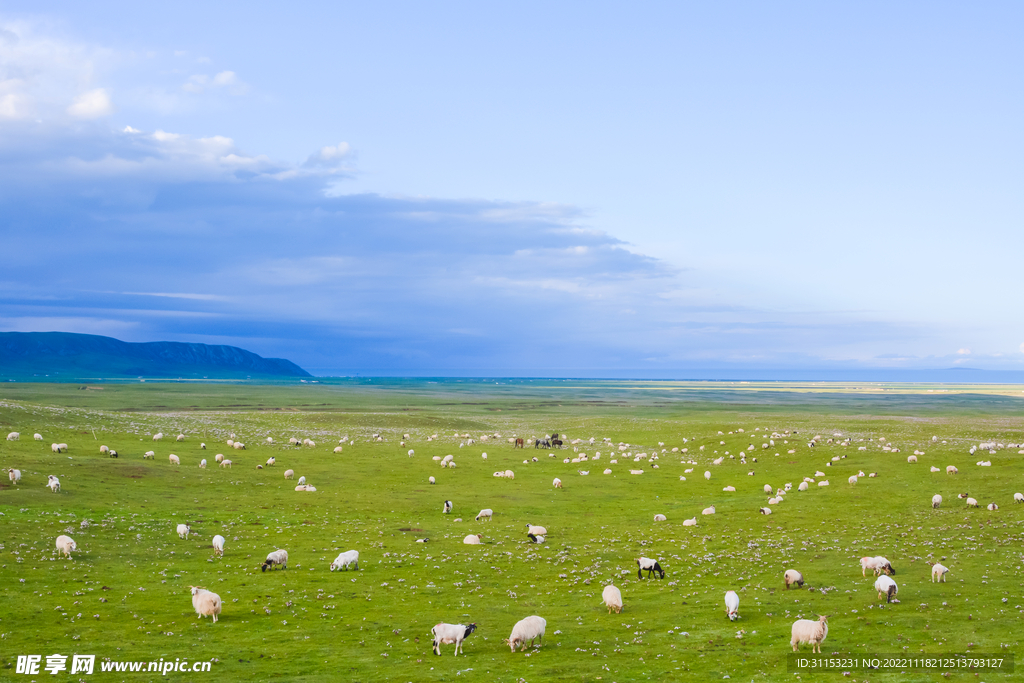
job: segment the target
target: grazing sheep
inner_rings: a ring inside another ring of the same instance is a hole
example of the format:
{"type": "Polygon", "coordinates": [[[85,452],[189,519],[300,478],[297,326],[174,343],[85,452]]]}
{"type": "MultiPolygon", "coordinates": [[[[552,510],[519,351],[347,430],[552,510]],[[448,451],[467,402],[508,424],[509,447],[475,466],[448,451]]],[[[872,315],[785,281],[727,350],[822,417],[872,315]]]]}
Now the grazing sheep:
{"type": "Polygon", "coordinates": [[[910,463],[916,463],[918,462],[917,457],[916,455],[911,455],[907,457],[907,462],[910,463]]]}
{"type": "MultiPolygon", "coordinates": [[[[204,443],[200,443],[200,449],[205,450],[206,450],[206,444],[204,443]]],[[[271,442],[272,444],[272,439],[271,442]]]]}
{"type": "Polygon", "coordinates": [[[269,553],[265,561],[262,565],[262,571],[265,572],[268,567],[273,568],[276,566],[281,566],[281,568],[286,569],[287,565],[288,554],[286,550],[279,549],[269,553]]]}
{"type": "Polygon", "coordinates": [[[711,475],[710,471],[705,471],[704,476],[705,479],[709,481],[711,477],[711,475]]]}
{"type": "Polygon", "coordinates": [[[504,477],[508,479],[514,479],[515,477],[514,472],[511,470],[506,470],[504,473],[504,477]]]}
{"type": "Polygon", "coordinates": [[[895,581],[887,575],[881,575],[876,581],[874,585],[880,600],[884,595],[886,599],[887,604],[892,601],[898,591],[898,587],[895,581]]]}
{"type": "Polygon", "coordinates": [[[696,526],[697,524],[697,519],[696,517],[683,521],[683,526],[696,526]]]}
{"type": "Polygon", "coordinates": [[[942,471],[940,469],[940,468],[933,466],[930,467],[930,472],[935,473],[942,471]]]}
{"type": "Polygon", "coordinates": [[[801,482],[798,486],[798,491],[807,491],[809,487],[809,486],[808,482],[804,481],[805,482],[801,482]]]}
{"type": "Polygon", "coordinates": [[[176,441],[178,442],[182,442],[185,441],[185,437],[186,438],[184,434],[180,434],[176,437],[176,441]]]}
{"type": "Polygon", "coordinates": [[[161,440],[164,436],[162,432],[160,432],[154,435],[153,435],[152,439],[153,441],[157,441],[161,440]]]}
{"type": "Polygon", "coordinates": [[[176,530],[179,537],[187,540],[188,536],[191,531],[189,524],[178,524],[176,530]]]}
{"type": "Polygon", "coordinates": [[[482,509],[475,518],[475,521],[479,521],[482,519],[491,520],[494,512],[490,509],[482,509]]]}
{"type": "Polygon", "coordinates": [[[266,465],[269,466],[274,466],[276,462],[276,459],[272,456],[266,461],[266,465]]]}
{"type": "Polygon", "coordinates": [[[931,571],[931,582],[946,582],[946,576],[949,572],[948,568],[938,563],[933,563],[931,571]]]}
{"type": "Polygon", "coordinates": [[[1024,494],[1018,492],[1014,494],[1014,501],[1017,503],[1024,503],[1024,494]]]}
{"type": "Polygon", "coordinates": [[[460,648],[464,650],[464,641],[477,628],[475,622],[468,625],[440,623],[432,627],[433,642],[432,647],[433,651],[437,656],[441,656],[440,647],[441,644],[455,644],[455,656],[458,655],[460,648]]]}
{"type": "Polygon", "coordinates": [[[169,463],[175,465],[180,465],[180,460],[178,456],[174,454],[170,454],[169,457],[169,463]]]}
{"type": "Polygon", "coordinates": [[[954,466],[951,465],[946,467],[946,473],[949,474],[956,474],[958,473],[958,469],[954,466]]]}
{"type": "Polygon", "coordinates": [[[791,585],[796,585],[800,587],[804,586],[804,579],[802,573],[794,569],[785,570],[784,579],[786,589],[789,589],[791,585]]]}
{"type": "Polygon", "coordinates": [[[77,550],[77,544],[72,538],[66,535],[59,535],[56,540],[56,548],[63,553],[65,557],[71,557],[71,552],[77,550]]]}
{"type": "Polygon", "coordinates": [[[602,595],[603,600],[608,609],[609,615],[613,609],[617,614],[621,613],[623,606],[621,590],[613,585],[609,585],[604,588],[602,595]]]}
{"type": "Polygon", "coordinates": [[[100,454],[106,454],[109,452],[109,448],[105,445],[101,445],[99,450],[100,454]]]}
{"type": "Polygon", "coordinates": [[[223,461],[225,456],[222,454],[216,454],[215,459],[215,461],[219,463],[223,461]]]}
{"type": "Polygon", "coordinates": [[[223,468],[231,467],[232,465],[232,461],[228,459],[224,459],[220,462],[220,466],[223,468]]]}
{"type": "Polygon", "coordinates": [[[525,618],[516,623],[509,638],[505,641],[510,645],[512,652],[516,652],[516,647],[521,645],[521,650],[525,650],[527,646],[525,641],[530,641],[531,647],[536,639],[542,641],[546,626],[546,620],[541,617],[533,615],[525,618]]]}
{"type": "Polygon", "coordinates": [[[768,515],[772,514],[772,512],[771,508],[767,507],[761,507],[763,508],[759,508],[759,512],[763,515],[768,515]]]}
{"type": "Polygon", "coordinates": [[[39,441],[43,441],[43,437],[40,433],[35,433],[33,436],[34,440],[39,441]]]}
{"type": "Polygon", "coordinates": [[[715,508],[713,505],[709,507],[702,510],[702,514],[705,515],[712,515],[716,513],[715,508]]]}
{"type": "Polygon", "coordinates": [[[478,534],[469,534],[463,539],[463,543],[469,545],[477,545],[481,544],[482,535],[478,534]]]}
{"type": "Polygon", "coordinates": [[[335,454],[339,454],[343,452],[343,448],[340,446],[338,446],[334,448],[333,451],[335,454]]]}
{"type": "Polygon", "coordinates": [[[287,479],[292,479],[294,476],[294,470],[290,469],[284,471],[284,478],[287,479]]]}
{"type": "Polygon", "coordinates": [[[347,572],[350,565],[353,570],[358,570],[358,563],[359,553],[355,550],[349,550],[339,554],[330,566],[330,571],[345,569],[347,572]]]}
{"type": "Polygon", "coordinates": [[[642,573],[644,570],[648,571],[648,579],[654,571],[659,574],[659,578],[663,579],[665,577],[665,573],[656,560],[649,558],[641,557],[636,560],[638,567],[638,579],[643,578],[642,573]]]}
{"type": "Polygon", "coordinates": [[[452,512],[453,506],[452,501],[446,500],[443,505],[443,513],[447,514],[452,512]]]}
{"type": "Polygon", "coordinates": [[[306,484],[306,477],[304,476],[300,476],[297,483],[300,485],[306,484]]]}
{"type": "Polygon", "coordinates": [[[730,621],[734,621],[738,616],[739,596],[735,591],[730,590],[725,593],[725,603],[727,611],[727,615],[730,621]]]}
{"type": "Polygon", "coordinates": [[[61,486],[59,480],[56,476],[52,475],[48,475],[48,482],[47,486],[55,493],[61,490],[61,486]]]}
{"type": "Polygon", "coordinates": [[[236,443],[232,444],[232,448],[236,449],[237,450],[241,450],[245,449],[245,444],[241,442],[234,442],[236,443]]]}
{"type": "Polygon", "coordinates": [[[224,552],[225,538],[220,535],[215,535],[212,540],[212,543],[214,551],[217,556],[223,556],[224,552]]]}
{"type": "Polygon", "coordinates": [[[987,509],[990,511],[994,511],[998,510],[998,505],[994,502],[987,505],[987,509]]]}
{"type": "Polygon", "coordinates": [[[937,494],[932,497],[932,505],[933,509],[938,509],[943,501],[941,494],[937,494]]]}
{"type": "Polygon", "coordinates": [[[767,484],[765,485],[764,486],[764,493],[770,495],[773,493],[773,488],[771,485],[767,484]]]}
{"type": "Polygon", "coordinates": [[[528,534],[543,535],[547,535],[547,531],[545,527],[528,524],[525,524],[528,530],[528,534]]]}
{"type": "Polygon", "coordinates": [[[562,488],[562,481],[558,478],[557,477],[553,479],[553,483],[552,484],[554,488],[562,488]]]}
{"type": "Polygon", "coordinates": [[[199,466],[202,469],[206,469],[207,465],[207,461],[205,458],[200,461],[199,466]]]}
{"type": "Polygon", "coordinates": [[[667,517],[663,514],[654,514],[654,521],[657,522],[662,521],[666,521],[667,517]]]}
{"type": "Polygon", "coordinates": [[[153,451],[147,451],[143,456],[144,459],[154,459],[155,457],[155,452],[153,451]]]}
{"type": "Polygon", "coordinates": [[[857,474],[849,477],[848,482],[851,485],[856,485],[858,480],[857,474]]]}
{"type": "Polygon", "coordinates": [[[975,508],[979,507],[979,503],[976,499],[972,497],[968,497],[966,500],[966,507],[975,507],[975,508]]]}
{"type": "Polygon", "coordinates": [[[819,616],[819,621],[803,619],[798,620],[793,624],[791,632],[791,645],[794,652],[798,650],[798,644],[808,643],[812,645],[812,653],[816,651],[821,653],[821,645],[827,636],[828,631],[827,620],[827,616],[819,616]]]}
{"type": "Polygon", "coordinates": [[[204,616],[211,616],[214,623],[216,623],[222,608],[222,601],[219,595],[202,588],[191,586],[192,600],[193,606],[200,619],[204,616]]]}
{"type": "Polygon", "coordinates": [[[18,484],[21,478],[21,474],[20,470],[16,469],[10,469],[8,473],[9,475],[9,480],[14,484],[18,484]]]}
{"type": "Polygon", "coordinates": [[[435,477],[431,476],[429,476],[428,479],[428,483],[431,484],[435,484],[436,482],[435,477]]]}
{"type": "Polygon", "coordinates": [[[876,576],[882,573],[895,575],[895,571],[892,567],[890,562],[885,558],[881,556],[863,557],[859,559],[862,567],[862,576],[866,576],[866,569],[872,569],[876,576]]]}

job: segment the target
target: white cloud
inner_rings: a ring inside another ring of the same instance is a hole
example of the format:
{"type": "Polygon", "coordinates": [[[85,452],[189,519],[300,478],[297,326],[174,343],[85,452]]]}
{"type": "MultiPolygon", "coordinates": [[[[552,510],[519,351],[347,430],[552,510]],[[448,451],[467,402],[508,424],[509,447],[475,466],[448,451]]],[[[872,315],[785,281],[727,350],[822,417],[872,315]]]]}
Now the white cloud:
{"type": "Polygon", "coordinates": [[[75,98],[73,104],[67,108],[67,113],[75,118],[86,119],[94,119],[113,114],[113,106],[106,88],[98,88],[84,93],[75,98]]]}
{"type": "Polygon", "coordinates": [[[249,87],[239,79],[234,71],[226,70],[218,73],[211,77],[206,74],[194,74],[181,86],[184,91],[196,94],[215,89],[225,89],[230,95],[244,95],[249,87]]]}
{"type": "Polygon", "coordinates": [[[316,153],[309,156],[304,165],[308,167],[331,167],[340,165],[351,153],[351,149],[348,143],[341,141],[338,145],[334,146],[329,145],[322,148],[316,153]]]}
{"type": "Polygon", "coordinates": [[[957,352],[958,355],[970,355],[972,351],[968,348],[959,348],[957,352]]]}
{"type": "Polygon", "coordinates": [[[234,85],[239,82],[236,75],[233,71],[229,71],[225,70],[215,75],[211,83],[216,86],[221,86],[234,85]]]}

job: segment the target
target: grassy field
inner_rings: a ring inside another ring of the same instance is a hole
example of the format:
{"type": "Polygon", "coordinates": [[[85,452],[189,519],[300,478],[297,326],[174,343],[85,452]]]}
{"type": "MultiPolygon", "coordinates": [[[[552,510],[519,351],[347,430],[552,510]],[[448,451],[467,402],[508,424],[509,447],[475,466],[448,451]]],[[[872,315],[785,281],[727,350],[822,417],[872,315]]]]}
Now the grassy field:
{"type": "MultiPolygon", "coordinates": [[[[52,679],[15,675],[17,655],[74,654],[96,654],[97,680],[159,680],[164,675],[100,673],[101,661],[213,661],[212,674],[168,673],[179,680],[282,681],[510,681],[777,680],[797,678],[786,670],[792,621],[830,615],[824,652],[842,654],[1021,653],[1023,505],[1014,505],[1013,493],[1024,490],[1024,465],[1013,444],[1024,442],[1021,387],[618,382],[350,380],[301,385],[195,384],[5,385],[0,393],[0,432],[19,431],[20,441],[0,441],[0,467],[21,469],[21,484],[0,483],[1,680],[52,679]],[[896,567],[900,603],[886,606],[859,572],[862,555],[885,555],[896,567]],[[438,622],[479,624],[460,657],[431,655],[429,629],[438,622]],[[504,643],[516,621],[533,613],[548,620],[544,646],[513,655],[504,643]],[[553,432],[597,442],[555,451],[513,449],[505,439],[553,432]],[[200,585],[220,594],[225,604],[218,624],[195,617],[188,586],[200,585]],[[637,580],[635,557],[659,558],[667,578],[637,580]],[[348,548],[360,551],[360,571],[329,572],[332,558],[348,548]],[[611,581],[623,591],[624,613],[607,614],[600,592],[611,581]],[[261,572],[258,565],[276,547],[289,550],[288,569],[261,572]],[[53,539],[65,532],[79,543],[72,562],[57,557],[53,539]],[[784,591],[781,575],[787,567],[802,570],[808,584],[801,590],[784,591]],[[766,517],[764,486],[795,487],[766,517]],[[739,621],[727,620],[722,595],[731,588],[740,594],[739,621]],[[946,585],[929,582],[929,560],[952,568],[946,585]],[[548,527],[547,543],[528,544],[526,523],[548,527]],[[316,493],[296,492],[286,468],[318,487],[316,493]],[[1004,444],[994,455],[967,452],[982,440],[1004,444]],[[225,557],[214,558],[210,539],[217,533],[227,538],[225,557]],[[805,477],[830,480],[830,486],[795,491],[805,477]],[[44,486],[48,474],[59,476],[63,489],[55,495],[44,486]],[[976,497],[984,507],[966,510],[960,492],[976,497]],[[316,447],[289,446],[289,436],[316,440],[316,447]],[[193,536],[179,540],[174,526],[190,522],[193,536]],[[879,474],[850,486],[846,478],[861,471],[879,474]],[[450,454],[458,467],[442,468],[431,458],[450,454]],[[562,459],[599,453],[599,459],[568,465],[562,459]],[[473,521],[481,507],[495,510],[491,522],[473,521]],[[484,534],[480,547],[461,543],[468,533],[484,534]],[[217,452],[235,462],[229,470],[214,466],[217,452]],[[247,445],[243,452],[225,445],[231,433],[247,445]],[[118,460],[99,455],[100,444],[118,450],[118,460]],[[68,442],[68,453],[51,453],[51,442],[68,442]],[[514,481],[491,476],[506,468],[515,471],[514,481]],[[938,511],[929,504],[935,492],[945,499],[938,511]],[[442,514],[443,500],[453,500],[454,513],[442,514]],[[257,469],[272,455],[277,465],[257,469]]],[[[854,671],[850,681],[935,681],[937,672],[854,671]]],[[[952,680],[1014,680],[1013,674],[954,672],[952,680]]],[[[840,673],[802,674],[803,678],[844,679],[840,673]]]]}

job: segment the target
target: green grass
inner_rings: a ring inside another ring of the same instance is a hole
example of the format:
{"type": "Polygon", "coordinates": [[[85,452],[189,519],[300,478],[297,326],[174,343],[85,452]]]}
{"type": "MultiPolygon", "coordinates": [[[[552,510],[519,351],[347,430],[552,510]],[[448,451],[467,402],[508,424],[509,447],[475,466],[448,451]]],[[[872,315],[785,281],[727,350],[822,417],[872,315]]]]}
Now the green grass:
{"type": "MultiPolygon", "coordinates": [[[[0,432],[21,431],[20,442],[0,442],[0,467],[21,469],[21,485],[0,484],[1,643],[0,679],[13,681],[17,654],[83,653],[122,660],[215,659],[215,680],[350,681],[505,681],[782,680],[786,673],[790,625],[799,616],[830,615],[825,653],[1022,652],[1016,633],[1022,626],[1021,551],[1024,507],[1012,503],[1024,470],[1016,449],[971,457],[967,448],[981,440],[1023,442],[1019,387],[972,387],[940,397],[914,386],[861,389],[814,385],[724,386],[712,383],[516,382],[508,384],[350,380],[312,386],[144,384],[5,386],[0,398],[0,432]],[[580,447],[598,461],[562,464],[574,452],[514,451],[504,439],[553,431],[632,444],[628,452],[660,452],[659,470],[623,459],[611,466],[609,447],[580,447]],[[857,561],[864,554],[887,556],[896,567],[900,604],[882,607],[857,561]],[[439,621],[479,624],[461,657],[431,655],[429,628],[439,621]],[[502,642],[516,621],[532,613],[549,621],[543,648],[513,655],[502,642]],[[796,493],[762,517],[763,484],[797,483],[824,470],[832,485],[796,493]],[[195,618],[189,585],[204,585],[225,599],[220,622],[195,618]],[[659,557],[667,578],[636,580],[636,556],[659,557]],[[329,573],[331,559],[350,547],[360,551],[360,571],[329,573]],[[608,580],[621,588],[626,608],[609,616],[599,597],[608,580]],[[282,546],[290,552],[288,570],[259,572],[265,553],[282,546]],[[853,446],[806,446],[811,436],[839,431],[855,439],[853,446]],[[57,559],[53,542],[63,532],[77,539],[75,560],[57,559]],[[782,571],[800,568],[812,589],[784,591],[782,571]],[[722,595],[730,588],[740,592],[740,621],[726,619],[722,595]],[[1000,511],[965,510],[956,493],[999,503],[1000,511]],[[499,433],[503,438],[460,448],[455,433],[499,433]],[[952,567],[948,585],[930,584],[928,559],[952,567]],[[799,431],[765,451],[759,429],[799,431]],[[281,475],[289,467],[319,488],[302,494],[281,475]],[[758,463],[710,460],[752,445],[758,463]],[[526,522],[547,526],[547,544],[526,544],[526,522]],[[209,540],[218,532],[228,538],[225,558],[214,558],[209,540]],[[181,541],[173,531],[178,522],[191,522],[194,536],[181,541]],[[459,467],[443,470],[430,458],[451,453],[459,467]],[[288,447],[289,436],[314,438],[316,448],[288,447]],[[880,473],[851,487],[845,480],[858,470],[880,473]],[[338,455],[331,451],[343,434],[358,440],[338,455]],[[960,467],[958,477],[927,471],[931,465],[960,467]],[[47,473],[61,477],[60,494],[44,488],[47,473]],[[472,521],[484,506],[496,511],[492,523],[472,521]],[[464,546],[462,537],[483,532],[484,546],[464,546]],[[247,451],[227,449],[230,432],[247,444],[247,451]],[[235,462],[230,470],[214,466],[218,451],[235,462]],[[100,443],[120,451],[116,461],[99,455],[100,443]],[[879,436],[903,449],[897,454],[880,450],[879,436]],[[49,452],[54,441],[70,444],[67,455],[49,452]],[[514,482],[491,476],[504,468],[515,470],[514,482]],[[905,461],[915,448],[926,452],[915,466],[905,461]],[[934,492],[946,498],[941,510],[929,507],[934,492]],[[658,442],[691,452],[661,454],[658,442]],[[445,499],[455,501],[454,515],[440,513],[445,499]],[[180,455],[180,469],[167,464],[168,453],[180,455]],[[168,436],[155,445],[149,436],[159,430],[168,436]],[[682,527],[683,520],[697,515],[698,527],[682,527]],[[277,466],[256,470],[273,454],[277,466]],[[717,515],[699,515],[711,503],[717,515]]],[[[851,680],[933,681],[938,674],[854,672],[851,680]]],[[[982,674],[981,680],[1011,680],[1013,676],[982,674]]],[[[160,676],[133,674],[127,680],[157,680],[160,676]]],[[[951,677],[979,681],[971,672],[951,677]]]]}

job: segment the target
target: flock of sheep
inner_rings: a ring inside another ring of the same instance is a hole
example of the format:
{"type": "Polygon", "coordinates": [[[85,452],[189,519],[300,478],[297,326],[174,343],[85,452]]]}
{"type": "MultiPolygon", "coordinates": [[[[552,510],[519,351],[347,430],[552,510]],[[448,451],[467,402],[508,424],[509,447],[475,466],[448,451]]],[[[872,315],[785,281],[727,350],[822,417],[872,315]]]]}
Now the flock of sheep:
{"type": "MultiPolygon", "coordinates": [[[[888,559],[880,557],[861,557],[862,577],[869,569],[877,577],[874,586],[879,598],[897,604],[898,586],[893,578],[896,573],[888,559]]],[[[819,652],[828,632],[827,616],[821,616],[816,620],[800,619],[791,625],[791,646],[795,652],[800,644],[810,644],[813,651],[819,652]]],[[[517,622],[506,642],[514,653],[543,640],[547,620],[534,614],[517,622]]],[[[477,629],[477,625],[439,623],[430,630],[433,636],[432,651],[439,656],[441,644],[454,644],[456,657],[463,647],[465,639],[477,629]]],[[[223,600],[217,594],[198,586],[190,586],[193,606],[199,618],[210,616],[215,624],[221,612],[223,600]]],[[[650,454],[628,452],[629,444],[618,444],[618,453],[608,460],[610,464],[617,464],[617,458],[632,458],[633,462],[646,461],[654,469],[658,468],[657,460],[670,452],[665,448],[650,454]]],[[[793,487],[791,482],[777,488],[769,484],[763,485],[764,494],[769,496],[768,505],[760,508],[762,514],[772,514],[772,506],[781,504],[793,487]]],[[[638,579],[655,576],[662,579],[667,575],[657,559],[642,557],[636,559],[638,579]]],[[[609,612],[621,613],[624,604],[620,588],[610,584],[603,588],[602,599],[609,612]]],[[[331,571],[358,570],[359,551],[350,550],[339,554],[329,567],[331,571]]],[[[268,554],[260,569],[287,568],[288,554],[285,549],[276,549],[268,554]]],[[[730,620],[739,619],[739,595],[735,590],[725,592],[726,617],[730,620]]],[[[564,459],[569,464],[600,460],[601,452],[589,457],[586,453],[579,454],[579,446],[584,443],[595,445],[593,437],[588,443],[578,439],[571,443],[577,457],[564,459]]],[[[829,486],[825,473],[819,470],[798,484],[797,491],[807,491],[813,482],[819,487],[829,486]]],[[[56,548],[66,558],[79,549],[76,542],[66,534],[56,538],[56,548]]],[[[787,569],[783,576],[785,588],[802,587],[805,582],[802,573],[794,569],[787,569]]],[[[548,533],[545,527],[526,524],[528,537],[531,543],[544,543],[548,533]]],[[[931,563],[931,581],[945,582],[949,569],[939,563],[931,563]]],[[[211,541],[216,556],[224,556],[225,538],[216,534],[211,541]]],[[[793,436],[788,432],[782,434],[775,432],[769,438],[766,434],[763,449],[775,446],[775,440],[793,436]]],[[[752,443],[746,451],[739,454],[739,463],[746,465],[749,456],[755,464],[758,459],[750,453],[755,448],[752,443]]],[[[484,508],[475,516],[476,521],[490,521],[495,513],[491,508],[484,508]]],[[[465,545],[481,545],[483,534],[469,534],[462,540],[465,545]]],[[[983,443],[971,449],[972,456],[979,448],[993,453],[1003,444],[983,443]]],[[[456,468],[453,456],[433,456],[445,468],[456,468]]],[[[186,540],[192,531],[189,524],[178,524],[176,530],[179,537],[186,540]]],[[[853,487],[865,476],[876,477],[876,472],[866,476],[862,470],[849,477],[848,482],[853,487]]],[[[60,491],[60,482],[56,476],[49,474],[47,486],[55,493],[60,491]]],[[[306,484],[305,477],[299,477],[297,491],[316,491],[315,487],[306,484]]],[[[19,485],[22,475],[20,470],[8,469],[10,481],[19,485]]],[[[315,441],[291,438],[290,443],[295,446],[315,446],[315,441]]],[[[968,507],[978,507],[978,500],[965,494],[959,494],[968,507]]],[[[54,453],[68,452],[68,445],[54,443],[51,448],[54,453]]],[[[231,467],[232,462],[218,453],[215,459],[223,467],[231,467]]],[[[445,500],[442,509],[443,514],[452,513],[454,506],[451,500],[445,500]]],[[[510,470],[495,472],[494,476],[513,479],[515,474],[510,470]]],[[[939,508],[944,500],[937,493],[931,500],[932,508],[939,508]]],[[[101,445],[100,453],[117,458],[117,452],[101,445]]],[[[830,467],[845,459],[846,455],[833,457],[825,466],[830,467]]],[[[245,444],[232,440],[227,444],[237,450],[245,450],[245,444]]],[[[170,464],[180,466],[180,457],[171,453],[168,457],[170,464]]],[[[673,448],[671,452],[687,457],[688,448],[673,448]]],[[[21,437],[17,431],[7,434],[7,441],[16,441],[21,437]]],[[[717,511],[713,505],[701,511],[703,515],[713,515],[717,511]]],[[[683,526],[695,526],[698,519],[694,517],[683,521],[683,526]]],[[[823,438],[818,435],[807,444],[813,449],[823,438]]],[[[654,522],[668,521],[666,515],[659,513],[654,515],[654,522]]],[[[920,450],[907,458],[910,464],[917,463],[920,450]]],[[[950,475],[958,474],[957,468],[951,465],[944,470],[950,475]]],[[[551,484],[555,488],[563,488],[562,481],[556,477],[551,484]]],[[[294,479],[294,470],[286,469],[284,479],[294,479]]],[[[276,458],[270,457],[266,462],[266,467],[276,466],[276,458]]],[[[1024,494],[1014,493],[1015,502],[1024,502],[1024,494]]],[[[736,492],[735,486],[725,486],[722,493],[736,492]]],[[[725,455],[712,460],[714,465],[723,464],[725,455]]],[[[698,465],[696,460],[683,460],[682,464],[698,465]]],[[[710,481],[712,476],[710,470],[704,472],[704,479],[710,481]]],[[[693,472],[691,467],[679,478],[685,482],[685,475],[693,472]]],[[[996,511],[999,507],[992,502],[987,509],[996,511]]],[[[142,457],[153,458],[156,453],[149,451],[142,457]]],[[[206,469],[207,461],[202,459],[198,467],[206,469]]],[[[899,449],[889,446],[883,449],[899,453],[899,449]]],[[[991,466],[989,461],[980,461],[978,466],[991,466]]],[[[33,435],[36,441],[42,441],[43,437],[38,433],[33,435]]],[[[156,442],[164,437],[159,433],[152,437],[156,442]]],[[[932,466],[931,472],[941,472],[939,468],[932,466]]],[[[851,445],[848,437],[841,445],[851,445]]],[[[183,441],[186,437],[180,434],[176,440],[183,441]]],[[[605,439],[607,445],[614,448],[609,439],[605,439]]],[[[341,444],[333,452],[342,452],[341,444]]],[[[435,477],[429,477],[429,483],[435,483],[435,477]]],[[[585,475],[590,472],[580,470],[578,474],[585,475]]],[[[630,470],[635,475],[644,470],[630,470]]],[[[274,439],[267,437],[267,443],[272,444],[274,439]]],[[[408,450],[409,457],[413,457],[414,451],[408,450]]],[[[557,441],[557,433],[549,439],[557,441]]],[[[475,441],[467,436],[469,445],[475,441]]],[[[375,433],[374,440],[382,440],[375,433]]],[[[736,458],[725,451],[730,459],[736,458]]],[[[205,450],[205,442],[199,446],[205,450]]],[[[704,452],[705,445],[698,448],[704,452]]]]}

